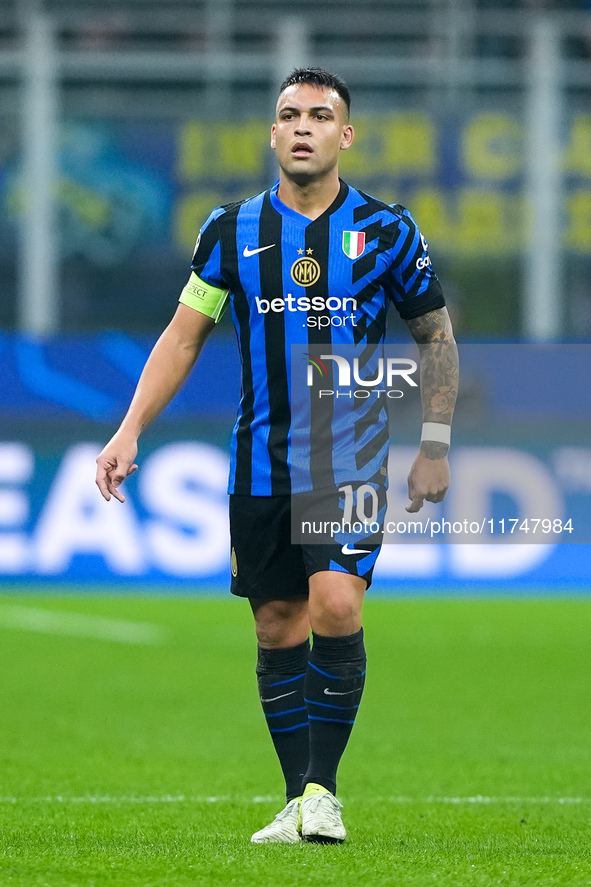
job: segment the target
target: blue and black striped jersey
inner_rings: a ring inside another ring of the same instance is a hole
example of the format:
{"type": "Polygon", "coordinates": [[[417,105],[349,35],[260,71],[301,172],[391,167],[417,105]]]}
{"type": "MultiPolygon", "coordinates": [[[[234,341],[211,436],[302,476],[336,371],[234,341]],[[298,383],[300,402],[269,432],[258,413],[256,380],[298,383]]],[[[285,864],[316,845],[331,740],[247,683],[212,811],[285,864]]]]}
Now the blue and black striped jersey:
{"type": "Polygon", "coordinates": [[[388,418],[382,401],[346,402],[346,398],[336,399],[329,417],[329,435],[314,436],[315,424],[327,422],[325,411],[321,416],[315,403],[295,404],[290,371],[292,346],[305,346],[307,353],[326,353],[331,347],[379,345],[385,338],[387,309],[392,302],[405,320],[444,306],[443,292],[429,260],[426,243],[409,212],[399,204],[392,207],[341,182],[338,197],[322,215],[313,221],[283,204],[277,196],[278,185],[243,202],[215,209],[204,225],[192,261],[192,270],[203,282],[228,292],[242,363],[242,394],[233,437],[229,492],[261,496],[290,494],[347,482],[377,480],[384,484],[388,445],[388,418]],[[316,440],[323,440],[321,451],[315,453],[316,440]]]}

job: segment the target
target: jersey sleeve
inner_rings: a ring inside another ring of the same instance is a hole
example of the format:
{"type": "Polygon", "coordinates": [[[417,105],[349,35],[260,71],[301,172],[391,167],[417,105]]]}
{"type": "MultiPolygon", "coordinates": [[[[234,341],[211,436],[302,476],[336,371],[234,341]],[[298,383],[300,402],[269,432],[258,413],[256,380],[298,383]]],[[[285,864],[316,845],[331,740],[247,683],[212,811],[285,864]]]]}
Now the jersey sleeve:
{"type": "Polygon", "coordinates": [[[393,208],[401,214],[398,233],[392,248],[392,262],[390,268],[390,290],[391,298],[401,317],[406,320],[412,319],[430,311],[445,307],[445,300],[440,283],[433,269],[428,252],[428,245],[409,211],[398,205],[393,208]]]}
{"type": "Polygon", "coordinates": [[[221,244],[217,219],[223,210],[219,207],[210,216],[201,230],[197,240],[191,264],[192,273],[179,298],[180,302],[212,318],[218,322],[224,312],[229,294],[229,290],[225,283],[221,268],[221,244]]]}

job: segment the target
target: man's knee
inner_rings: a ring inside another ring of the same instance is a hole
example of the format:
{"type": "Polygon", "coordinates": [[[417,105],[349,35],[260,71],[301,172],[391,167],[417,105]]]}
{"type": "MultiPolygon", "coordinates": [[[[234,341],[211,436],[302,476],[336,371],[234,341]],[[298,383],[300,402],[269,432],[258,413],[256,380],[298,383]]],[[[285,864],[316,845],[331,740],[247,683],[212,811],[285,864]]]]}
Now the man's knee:
{"type": "Polygon", "coordinates": [[[361,626],[362,605],[366,584],[364,580],[349,574],[324,572],[312,575],[310,582],[310,619],[312,628],[316,633],[327,636],[343,636],[355,633],[361,626]]]}
{"type": "Polygon", "coordinates": [[[251,606],[254,614],[257,639],[260,646],[269,649],[295,646],[305,641],[309,635],[310,628],[308,618],[308,602],[306,597],[289,600],[283,600],[261,601],[257,599],[250,599],[251,606]]]}
{"type": "Polygon", "coordinates": [[[351,597],[330,593],[318,599],[313,611],[314,615],[313,626],[317,633],[333,636],[346,635],[357,631],[361,624],[361,611],[357,601],[351,597]]]}

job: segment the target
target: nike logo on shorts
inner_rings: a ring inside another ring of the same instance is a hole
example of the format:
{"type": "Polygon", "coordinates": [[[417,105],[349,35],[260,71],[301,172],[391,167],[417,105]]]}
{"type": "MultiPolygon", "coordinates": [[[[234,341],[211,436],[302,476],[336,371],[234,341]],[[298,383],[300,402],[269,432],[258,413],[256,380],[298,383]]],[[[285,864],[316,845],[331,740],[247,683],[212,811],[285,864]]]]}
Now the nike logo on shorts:
{"type": "Polygon", "coordinates": [[[298,691],[292,691],[285,694],[282,694],[275,697],[265,699],[261,697],[261,701],[264,702],[270,702],[275,701],[279,699],[284,698],[291,695],[293,695],[298,691]]]}
{"type": "Polygon", "coordinates": [[[272,244],[270,245],[254,249],[251,250],[248,246],[245,246],[243,253],[243,256],[247,258],[272,248],[276,245],[272,244]]]}
{"type": "Polygon", "coordinates": [[[349,543],[344,544],[341,549],[342,554],[347,555],[359,554],[364,553],[372,553],[368,550],[357,549],[350,547],[349,543]]]}

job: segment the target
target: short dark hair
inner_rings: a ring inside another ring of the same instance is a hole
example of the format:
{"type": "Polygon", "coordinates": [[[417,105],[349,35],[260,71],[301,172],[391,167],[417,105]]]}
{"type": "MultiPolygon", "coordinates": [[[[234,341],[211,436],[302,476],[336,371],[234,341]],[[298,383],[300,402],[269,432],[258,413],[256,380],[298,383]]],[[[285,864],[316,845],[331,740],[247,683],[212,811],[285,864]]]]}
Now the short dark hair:
{"type": "Polygon", "coordinates": [[[295,68],[285,79],[280,86],[279,95],[289,86],[305,84],[331,89],[338,93],[345,103],[347,110],[347,116],[349,116],[351,103],[350,91],[342,78],[319,67],[295,68]]]}

